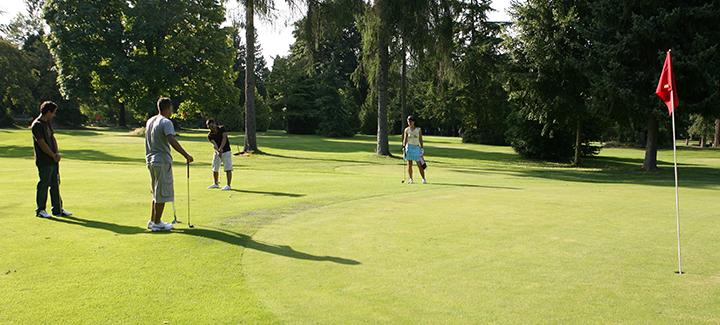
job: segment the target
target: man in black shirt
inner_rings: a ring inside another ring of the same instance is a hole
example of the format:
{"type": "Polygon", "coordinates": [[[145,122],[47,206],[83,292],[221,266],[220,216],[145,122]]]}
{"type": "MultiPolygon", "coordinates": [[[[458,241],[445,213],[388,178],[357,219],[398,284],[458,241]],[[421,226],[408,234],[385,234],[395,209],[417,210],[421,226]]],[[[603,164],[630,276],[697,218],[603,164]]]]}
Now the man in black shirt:
{"type": "Polygon", "coordinates": [[[218,126],[214,119],[207,119],[206,124],[210,131],[207,136],[214,149],[212,167],[214,179],[214,184],[208,187],[208,189],[220,188],[219,185],[219,172],[221,161],[223,165],[226,173],[227,183],[221,190],[231,190],[232,173],[233,169],[232,160],[232,155],[229,141],[227,135],[227,129],[223,126],[218,126]]]}
{"type": "Polygon", "coordinates": [[[50,191],[53,216],[69,216],[73,214],[62,209],[62,202],[59,190],[59,162],[61,158],[59,152],[57,142],[54,136],[54,131],[50,122],[57,112],[57,105],[49,100],[41,104],[41,115],[33,121],[31,128],[34,141],[34,149],[35,163],[38,169],[40,179],[37,185],[36,200],[37,204],[36,217],[50,218],[52,216],[46,212],[46,207],[48,192],[48,188],[50,191]]]}

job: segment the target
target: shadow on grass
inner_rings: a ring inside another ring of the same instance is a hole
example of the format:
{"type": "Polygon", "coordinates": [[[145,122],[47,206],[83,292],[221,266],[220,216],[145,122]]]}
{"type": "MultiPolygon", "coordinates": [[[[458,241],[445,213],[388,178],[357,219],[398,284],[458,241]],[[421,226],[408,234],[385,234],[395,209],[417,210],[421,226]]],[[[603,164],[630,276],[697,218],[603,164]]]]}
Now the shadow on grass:
{"type": "MultiPolygon", "coordinates": [[[[523,170],[515,170],[510,173],[520,177],[541,178],[572,182],[615,184],[631,184],[661,186],[674,186],[674,167],[672,163],[658,161],[659,170],[651,172],[640,171],[643,160],[638,159],[611,157],[597,157],[583,164],[584,169],[578,169],[569,167],[549,168],[531,168],[523,170]]],[[[720,176],[720,169],[689,164],[678,164],[679,187],[708,188],[717,186],[717,180],[720,176]]]]}
{"type": "Polygon", "coordinates": [[[0,146],[0,158],[34,158],[33,146],[19,146],[11,145],[9,146],[0,146]]]}
{"type": "MultiPolygon", "coordinates": [[[[298,259],[314,261],[325,261],[348,265],[358,265],[362,263],[354,260],[330,256],[319,256],[297,251],[286,245],[273,245],[259,242],[252,239],[252,237],[239,233],[218,229],[191,228],[181,229],[174,228],[171,232],[163,232],[152,235],[159,235],[177,233],[220,241],[229,244],[243,247],[281,256],[298,259]]],[[[97,229],[106,230],[118,234],[130,235],[141,234],[152,234],[147,228],[128,226],[93,220],[84,219],[72,216],[58,218],[49,218],[49,220],[68,224],[97,229]]]]}
{"type": "Polygon", "coordinates": [[[278,158],[289,159],[301,160],[312,161],[327,161],[331,162],[350,163],[374,164],[378,164],[379,163],[373,162],[353,160],[334,159],[320,158],[314,158],[296,157],[273,154],[266,152],[262,155],[278,158]]]}
{"type": "Polygon", "coordinates": [[[358,265],[362,263],[354,260],[330,256],[319,256],[297,251],[286,245],[273,245],[259,242],[254,240],[249,236],[243,234],[225,230],[217,229],[192,228],[181,229],[173,230],[173,232],[179,232],[183,234],[221,241],[226,243],[281,256],[298,259],[314,261],[325,261],[348,265],[358,265]]]}
{"type": "Polygon", "coordinates": [[[85,149],[78,149],[72,150],[61,150],[61,156],[65,159],[88,161],[92,161],[111,162],[115,163],[120,162],[145,163],[145,157],[131,158],[111,155],[101,151],[85,149]]]}
{"type": "MultiPolygon", "coordinates": [[[[118,162],[122,162],[145,163],[145,157],[133,158],[123,157],[111,155],[101,151],[85,149],[68,149],[60,151],[62,159],[89,161],[110,162],[116,163],[118,162]]],[[[34,158],[33,146],[19,146],[11,145],[9,146],[0,146],[0,158],[34,158]]]]}
{"type": "Polygon", "coordinates": [[[305,194],[298,194],[290,193],[276,192],[256,191],[246,190],[230,189],[232,190],[227,190],[229,191],[242,193],[253,194],[270,195],[275,196],[296,197],[303,197],[307,195],[305,194]]]}
{"type": "Polygon", "coordinates": [[[68,217],[56,218],[49,218],[49,220],[73,225],[77,225],[85,227],[105,230],[113,232],[119,234],[132,235],[136,234],[145,233],[148,231],[146,228],[121,225],[99,221],[93,220],[82,219],[77,217],[69,216],[68,217]]]}
{"type": "Polygon", "coordinates": [[[480,188],[497,189],[518,190],[524,190],[521,188],[512,187],[496,186],[486,186],[484,185],[466,184],[441,183],[431,182],[427,184],[422,185],[424,186],[428,185],[433,186],[448,186],[465,187],[480,188]]]}

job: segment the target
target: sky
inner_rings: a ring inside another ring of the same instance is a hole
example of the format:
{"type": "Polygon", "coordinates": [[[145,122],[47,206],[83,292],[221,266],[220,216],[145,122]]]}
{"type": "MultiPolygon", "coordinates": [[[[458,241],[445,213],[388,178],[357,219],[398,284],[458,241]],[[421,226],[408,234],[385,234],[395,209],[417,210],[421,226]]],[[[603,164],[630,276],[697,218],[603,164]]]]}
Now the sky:
{"type": "MultiPolygon", "coordinates": [[[[294,14],[283,14],[276,18],[274,23],[262,20],[256,18],[255,25],[258,31],[258,40],[263,50],[263,54],[269,68],[272,68],[273,61],[276,56],[286,56],[289,52],[289,47],[294,41],[292,34],[292,23],[302,17],[302,12],[296,9],[294,14]]],[[[26,14],[25,4],[23,0],[3,0],[0,4],[0,11],[4,12],[0,17],[0,24],[7,24],[19,13],[26,14]]],[[[489,14],[489,21],[509,21],[510,19],[505,10],[510,7],[510,0],[493,0],[491,7],[497,11],[489,14]]],[[[237,9],[237,1],[231,1],[228,1],[228,16],[242,14],[237,9]]],[[[280,12],[288,12],[287,8],[284,1],[275,1],[279,8],[280,12]]]]}

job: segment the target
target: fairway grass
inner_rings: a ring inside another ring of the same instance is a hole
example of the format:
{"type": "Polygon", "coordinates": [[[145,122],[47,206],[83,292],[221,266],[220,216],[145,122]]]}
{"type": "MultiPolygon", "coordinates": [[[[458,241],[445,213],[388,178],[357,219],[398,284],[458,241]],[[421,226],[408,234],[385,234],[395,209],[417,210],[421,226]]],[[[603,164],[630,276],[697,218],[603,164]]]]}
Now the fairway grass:
{"type": "MultiPolygon", "coordinates": [[[[30,130],[0,130],[0,289],[0,324],[608,324],[720,324],[720,233],[717,198],[720,187],[720,150],[678,148],[683,275],[679,276],[672,151],[659,151],[660,172],[640,173],[644,150],[608,148],[579,167],[520,159],[509,147],[462,144],[457,138],[425,137],[428,184],[403,184],[402,159],[374,156],[375,138],[367,135],[344,139],[289,135],[275,131],[258,134],[258,145],[265,154],[234,158],[233,191],[208,190],[212,149],[203,131],[181,131],[178,140],[197,161],[190,166],[190,217],[195,229],[188,228],[187,174],[184,162],[175,154],[176,215],[181,222],[170,233],[152,233],[145,228],[150,212],[149,174],[144,163],[143,139],[126,131],[105,129],[56,130],[61,154],[61,194],[71,218],[34,218],[37,170],[33,162],[30,130]]],[[[229,133],[234,152],[243,134],[229,133]]],[[[394,155],[399,155],[399,137],[390,137],[394,155]]],[[[163,221],[173,220],[172,204],[166,206],[163,221]]]]}

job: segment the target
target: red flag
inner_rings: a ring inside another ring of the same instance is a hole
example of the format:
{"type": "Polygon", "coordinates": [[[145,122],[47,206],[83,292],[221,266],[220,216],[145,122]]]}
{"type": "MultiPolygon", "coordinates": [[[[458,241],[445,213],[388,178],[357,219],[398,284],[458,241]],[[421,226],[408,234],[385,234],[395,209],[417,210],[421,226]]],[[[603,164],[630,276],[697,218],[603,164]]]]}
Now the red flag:
{"type": "Polygon", "coordinates": [[[671,55],[670,49],[667,54],[661,76],[656,90],[656,94],[664,101],[668,108],[670,116],[674,110],[678,105],[678,98],[676,89],[674,76],[672,72],[671,55]]]}

